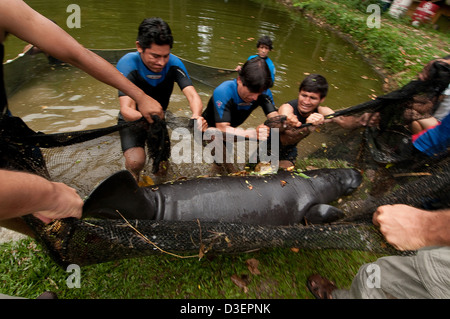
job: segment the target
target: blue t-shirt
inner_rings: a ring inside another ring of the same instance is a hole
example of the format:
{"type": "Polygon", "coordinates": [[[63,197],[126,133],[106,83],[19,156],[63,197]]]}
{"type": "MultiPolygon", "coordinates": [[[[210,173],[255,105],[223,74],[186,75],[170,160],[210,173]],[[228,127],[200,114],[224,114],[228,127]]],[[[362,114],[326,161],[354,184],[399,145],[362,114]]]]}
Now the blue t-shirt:
{"type": "MultiPolygon", "coordinates": [[[[174,55],[170,54],[168,62],[162,71],[157,73],[153,72],[146,67],[141,58],[139,52],[133,52],[127,54],[121,58],[117,64],[117,69],[132,82],[140,88],[147,94],[159,102],[164,110],[167,109],[173,89],[174,83],[177,82],[181,90],[193,84],[184,65],[180,59],[174,55]]],[[[123,92],[119,91],[119,96],[126,96],[123,92]]]]}
{"type": "MultiPolygon", "coordinates": [[[[271,73],[272,81],[275,82],[275,72],[276,74],[275,66],[271,59],[268,57],[264,58],[265,61],[268,66],[271,73]]],[[[249,57],[248,60],[251,60],[253,58],[258,57],[258,55],[253,55],[249,57]]]]}
{"type": "Polygon", "coordinates": [[[428,130],[424,133],[419,136],[413,143],[416,148],[420,151],[431,157],[436,156],[443,153],[447,151],[450,146],[450,114],[447,114],[440,124],[428,130]]]}
{"type": "Polygon", "coordinates": [[[225,122],[229,122],[232,127],[236,127],[243,123],[253,111],[260,105],[266,115],[272,112],[276,111],[273,100],[272,94],[270,90],[266,90],[260,94],[257,100],[250,103],[247,103],[240,98],[237,88],[238,88],[237,79],[225,81],[214,90],[213,94],[208,103],[207,107],[202,116],[205,118],[209,126],[214,127],[216,123],[225,122]]]}

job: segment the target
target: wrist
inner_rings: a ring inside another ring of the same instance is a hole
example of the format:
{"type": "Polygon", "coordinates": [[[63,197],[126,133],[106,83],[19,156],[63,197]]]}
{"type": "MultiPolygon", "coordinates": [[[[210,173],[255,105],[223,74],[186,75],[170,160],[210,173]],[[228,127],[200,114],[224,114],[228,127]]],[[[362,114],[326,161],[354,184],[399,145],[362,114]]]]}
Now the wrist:
{"type": "Polygon", "coordinates": [[[450,215],[448,210],[446,211],[432,211],[426,212],[424,223],[424,235],[425,241],[427,246],[445,246],[450,245],[450,236],[448,231],[450,224],[450,215]]]}

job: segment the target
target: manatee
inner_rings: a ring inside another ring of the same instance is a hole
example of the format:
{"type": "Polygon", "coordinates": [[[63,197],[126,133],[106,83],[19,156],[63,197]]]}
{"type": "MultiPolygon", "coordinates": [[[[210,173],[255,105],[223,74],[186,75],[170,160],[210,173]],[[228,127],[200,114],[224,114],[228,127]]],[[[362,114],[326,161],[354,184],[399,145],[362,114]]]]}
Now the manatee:
{"type": "Polygon", "coordinates": [[[337,220],[344,215],[340,210],[327,204],[353,192],[361,184],[362,176],[357,170],[348,168],[322,169],[306,171],[300,174],[293,172],[283,171],[276,174],[261,176],[254,175],[240,176],[202,177],[144,187],[139,187],[129,171],[120,171],[108,178],[95,188],[86,200],[83,207],[83,216],[99,218],[122,218],[121,215],[129,220],[141,219],[180,221],[193,220],[248,223],[259,225],[291,225],[299,223],[329,223],[337,220]]]}

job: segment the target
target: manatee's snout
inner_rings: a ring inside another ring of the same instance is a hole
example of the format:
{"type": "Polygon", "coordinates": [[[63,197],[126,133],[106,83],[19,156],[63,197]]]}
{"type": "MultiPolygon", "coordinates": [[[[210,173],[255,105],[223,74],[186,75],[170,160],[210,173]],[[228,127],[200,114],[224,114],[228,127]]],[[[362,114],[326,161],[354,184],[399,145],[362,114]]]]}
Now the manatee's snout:
{"type": "Polygon", "coordinates": [[[362,175],[358,170],[354,169],[348,169],[342,180],[345,188],[346,188],[346,195],[347,195],[351,193],[359,187],[362,182],[362,175]]]}

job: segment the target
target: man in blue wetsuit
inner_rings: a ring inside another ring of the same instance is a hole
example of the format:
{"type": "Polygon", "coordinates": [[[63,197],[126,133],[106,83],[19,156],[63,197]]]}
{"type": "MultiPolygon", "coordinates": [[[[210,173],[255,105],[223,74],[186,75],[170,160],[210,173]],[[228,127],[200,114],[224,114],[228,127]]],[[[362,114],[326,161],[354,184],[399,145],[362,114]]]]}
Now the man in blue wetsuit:
{"type": "MultiPolygon", "coordinates": [[[[188,100],[192,113],[192,118],[197,119],[197,123],[203,123],[206,129],[206,123],[201,118],[202,102],[189,77],[186,69],[181,60],[170,53],[173,43],[173,38],[169,25],[160,18],[147,18],[140,24],[136,43],[137,52],[130,53],[121,58],[117,65],[117,69],[125,76],[140,88],[158,104],[166,112],[175,82],[176,82],[188,100]]],[[[144,146],[145,146],[146,134],[145,130],[133,128],[121,130],[121,141],[125,159],[125,167],[139,180],[139,175],[145,164],[146,158],[144,146]]],[[[142,116],[137,102],[119,90],[120,111],[119,116],[119,122],[139,120],[142,116]]],[[[167,165],[165,161],[159,165],[163,172],[167,165]]]]}
{"type": "MultiPolygon", "coordinates": [[[[254,55],[252,55],[246,60],[250,60],[258,56],[266,61],[270,71],[272,79],[272,86],[275,81],[275,75],[276,71],[275,66],[271,59],[268,56],[269,52],[273,50],[273,44],[271,39],[267,36],[262,36],[258,41],[256,46],[257,48],[258,54],[254,55]]],[[[238,66],[235,70],[240,71],[241,67],[242,66],[238,66]]]]}

